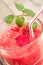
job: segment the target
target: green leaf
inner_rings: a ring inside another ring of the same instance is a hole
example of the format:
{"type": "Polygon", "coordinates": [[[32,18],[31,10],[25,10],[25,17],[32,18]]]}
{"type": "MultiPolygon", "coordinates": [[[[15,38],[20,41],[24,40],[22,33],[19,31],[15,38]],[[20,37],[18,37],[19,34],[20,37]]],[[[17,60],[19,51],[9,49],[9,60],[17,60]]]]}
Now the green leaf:
{"type": "Polygon", "coordinates": [[[37,23],[35,21],[32,26],[32,28],[33,30],[37,28],[37,23]]]}
{"type": "Polygon", "coordinates": [[[23,26],[24,21],[24,17],[22,17],[18,16],[17,18],[16,16],[16,24],[21,27],[23,26]]]}
{"type": "Polygon", "coordinates": [[[35,14],[32,10],[26,9],[24,9],[23,12],[30,16],[33,16],[31,17],[35,16],[35,14]]]}
{"type": "Polygon", "coordinates": [[[14,17],[14,15],[9,15],[5,17],[4,20],[5,22],[9,24],[13,21],[14,17]]]}
{"type": "Polygon", "coordinates": [[[23,11],[24,7],[24,5],[23,4],[15,3],[16,8],[20,11],[23,11]]]}

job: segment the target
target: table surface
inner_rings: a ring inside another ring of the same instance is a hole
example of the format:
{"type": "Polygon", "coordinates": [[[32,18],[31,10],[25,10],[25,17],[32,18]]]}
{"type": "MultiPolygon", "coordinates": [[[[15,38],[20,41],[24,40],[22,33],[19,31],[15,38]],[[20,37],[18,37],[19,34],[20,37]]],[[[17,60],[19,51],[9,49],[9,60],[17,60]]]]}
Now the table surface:
{"type": "MultiPolygon", "coordinates": [[[[0,0],[0,19],[3,19],[6,15],[14,13],[12,14],[17,15],[22,13],[18,11],[15,7],[14,3],[17,2],[23,3],[25,7],[31,9],[36,13],[37,13],[39,9],[43,6],[42,3],[43,5],[43,0],[0,0]],[[37,1],[41,1],[40,4],[38,3],[37,2],[37,1]]],[[[43,18],[43,13],[41,17],[43,20],[42,16],[43,18]]]]}

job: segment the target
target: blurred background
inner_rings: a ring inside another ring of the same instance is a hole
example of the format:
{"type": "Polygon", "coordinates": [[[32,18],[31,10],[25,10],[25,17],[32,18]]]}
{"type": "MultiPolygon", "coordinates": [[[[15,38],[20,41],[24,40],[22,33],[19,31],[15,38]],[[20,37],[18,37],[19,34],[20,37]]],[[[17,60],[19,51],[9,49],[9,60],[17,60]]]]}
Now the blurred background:
{"type": "MultiPolygon", "coordinates": [[[[14,13],[12,14],[17,15],[22,13],[18,11],[15,7],[14,3],[17,2],[23,3],[25,7],[31,9],[32,9],[36,14],[38,10],[42,7],[43,7],[43,0],[0,0],[0,19],[3,19],[6,15],[14,13]]],[[[43,14],[42,15],[43,17],[43,14]]],[[[42,17],[41,16],[41,18],[42,18],[42,17]]]]}

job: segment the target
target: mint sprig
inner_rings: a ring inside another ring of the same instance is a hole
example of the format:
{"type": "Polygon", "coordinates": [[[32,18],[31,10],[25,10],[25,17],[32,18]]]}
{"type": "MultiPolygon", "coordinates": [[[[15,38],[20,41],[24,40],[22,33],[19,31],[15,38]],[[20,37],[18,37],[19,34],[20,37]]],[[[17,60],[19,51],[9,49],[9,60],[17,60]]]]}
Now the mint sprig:
{"type": "Polygon", "coordinates": [[[37,23],[35,21],[32,26],[32,28],[33,30],[37,28],[37,23]]]}
{"type": "Polygon", "coordinates": [[[25,9],[22,11],[28,15],[29,16],[33,16],[31,17],[35,16],[35,14],[32,10],[26,9],[25,9]]]}
{"type": "Polygon", "coordinates": [[[5,22],[9,24],[13,21],[14,17],[14,15],[9,15],[5,17],[4,20],[5,22]]]}
{"type": "Polygon", "coordinates": [[[24,7],[24,5],[23,4],[15,3],[16,8],[20,11],[23,11],[24,7]]]}
{"type": "Polygon", "coordinates": [[[25,8],[23,4],[17,3],[15,3],[16,8],[20,11],[22,11],[22,12],[27,14],[29,16],[33,16],[31,17],[35,16],[35,14],[32,10],[28,9],[25,8]]]}
{"type": "Polygon", "coordinates": [[[17,17],[16,18],[16,24],[20,27],[22,27],[25,19],[23,18],[25,17],[21,17],[19,16],[17,17]]]}
{"type": "MultiPolygon", "coordinates": [[[[32,18],[35,14],[32,10],[26,9],[23,4],[19,3],[15,3],[16,8],[20,11],[22,11],[22,12],[27,14],[28,16],[32,16],[32,18]]],[[[17,25],[21,27],[23,24],[25,19],[24,18],[22,15],[15,16],[16,17],[16,21],[15,19],[17,25]]],[[[9,24],[12,23],[12,22],[14,18],[14,15],[9,15],[5,17],[4,20],[5,22],[9,24]]],[[[33,27],[34,29],[34,26],[33,27]]]]}

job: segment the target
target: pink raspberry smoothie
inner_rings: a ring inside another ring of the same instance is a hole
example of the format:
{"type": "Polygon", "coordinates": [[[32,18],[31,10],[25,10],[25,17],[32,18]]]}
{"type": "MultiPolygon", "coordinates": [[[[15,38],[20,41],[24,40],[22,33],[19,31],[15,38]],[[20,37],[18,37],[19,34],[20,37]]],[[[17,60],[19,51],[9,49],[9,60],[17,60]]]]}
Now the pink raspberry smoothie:
{"type": "Polygon", "coordinates": [[[1,55],[10,65],[34,65],[35,62],[40,58],[40,46],[37,41],[39,40],[37,39],[40,36],[41,33],[41,30],[36,28],[33,32],[34,33],[34,37],[31,36],[30,34],[30,32],[27,26],[24,26],[24,27],[20,28],[18,26],[15,26],[15,27],[14,26],[10,28],[7,31],[5,31],[5,33],[3,33],[3,35],[1,36],[1,38],[0,38],[0,48],[1,48],[1,55]],[[36,39],[36,40],[35,40],[36,39]],[[35,40],[35,41],[34,40],[35,40]]]}

